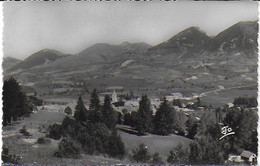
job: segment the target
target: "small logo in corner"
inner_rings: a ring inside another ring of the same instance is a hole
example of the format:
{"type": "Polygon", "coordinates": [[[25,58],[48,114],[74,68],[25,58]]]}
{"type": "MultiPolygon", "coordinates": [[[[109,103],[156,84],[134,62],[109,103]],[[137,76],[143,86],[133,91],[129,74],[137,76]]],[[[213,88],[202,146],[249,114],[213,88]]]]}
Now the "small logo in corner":
{"type": "Polygon", "coordinates": [[[221,133],[224,135],[218,139],[220,140],[229,135],[233,135],[236,133],[234,132],[233,132],[232,128],[228,126],[225,126],[221,128],[221,133]]]}

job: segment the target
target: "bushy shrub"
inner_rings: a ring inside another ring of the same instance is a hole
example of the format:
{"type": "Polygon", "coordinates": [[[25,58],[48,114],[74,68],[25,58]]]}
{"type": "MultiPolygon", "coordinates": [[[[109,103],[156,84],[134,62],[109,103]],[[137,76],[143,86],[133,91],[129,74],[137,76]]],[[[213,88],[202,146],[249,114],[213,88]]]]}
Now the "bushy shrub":
{"type": "Polygon", "coordinates": [[[58,157],[67,158],[80,158],[80,144],[79,144],[75,141],[73,139],[67,138],[63,138],[60,142],[58,146],[58,151],[54,153],[54,156],[58,157]]]}
{"type": "Polygon", "coordinates": [[[159,154],[159,152],[158,154],[157,152],[153,154],[152,159],[152,163],[154,164],[158,164],[156,165],[160,164],[164,164],[164,162],[162,158],[159,154]]]}
{"type": "Polygon", "coordinates": [[[35,96],[29,96],[29,103],[30,101],[33,105],[38,106],[42,106],[43,102],[43,100],[38,98],[35,96]]]}
{"type": "Polygon", "coordinates": [[[33,135],[32,134],[28,132],[28,131],[25,127],[24,125],[23,128],[18,131],[24,136],[25,136],[29,137],[33,135]]]}
{"type": "Polygon", "coordinates": [[[186,164],[188,161],[188,157],[189,155],[188,150],[183,147],[182,144],[178,144],[177,147],[173,148],[170,152],[170,154],[167,158],[167,162],[169,162],[171,164],[186,164]]]}
{"type": "Polygon", "coordinates": [[[139,147],[140,148],[134,149],[132,153],[133,153],[131,158],[132,158],[133,161],[140,163],[149,163],[151,158],[151,156],[148,150],[147,146],[143,145],[145,144],[140,144],[139,147]]]}
{"type": "Polygon", "coordinates": [[[59,140],[60,139],[62,135],[61,130],[61,125],[55,123],[55,124],[49,126],[48,131],[47,137],[57,140],[59,140]]]}
{"type": "Polygon", "coordinates": [[[72,113],[72,109],[68,106],[66,107],[64,112],[69,115],[73,114],[72,113]]]}
{"type": "Polygon", "coordinates": [[[51,142],[51,140],[47,138],[43,137],[41,137],[37,139],[37,143],[40,144],[50,144],[51,142]]]}

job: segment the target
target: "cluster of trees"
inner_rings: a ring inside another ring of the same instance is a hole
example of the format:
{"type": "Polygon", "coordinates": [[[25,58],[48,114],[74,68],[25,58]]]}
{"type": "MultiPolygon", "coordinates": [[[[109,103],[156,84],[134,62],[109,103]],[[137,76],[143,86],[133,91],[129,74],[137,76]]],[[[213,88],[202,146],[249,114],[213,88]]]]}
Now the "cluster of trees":
{"type": "Polygon", "coordinates": [[[29,116],[30,112],[29,105],[27,99],[25,95],[21,90],[21,87],[17,81],[12,77],[7,80],[4,81],[3,90],[3,126],[5,126],[11,123],[12,119],[14,121],[16,121],[18,117],[27,116],[29,116]]]}
{"type": "Polygon", "coordinates": [[[47,136],[56,139],[61,139],[57,152],[55,152],[55,156],[59,157],[72,158],[78,158],[81,152],[92,155],[95,154],[105,154],[111,157],[118,158],[123,158],[125,154],[125,148],[120,136],[117,133],[115,127],[117,123],[117,114],[111,105],[110,97],[106,95],[102,106],[99,99],[95,89],[91,95],[90,104],[90,108],[91,109],[87,110],[80,95],[75,109],[74,118],[65,117],[62,124],[54,124],[49,127],[49,131],[47,136]]]}
{"type": "Polygon", "coordinates": [[[131,158],[130,158],[133,162],[142,163],[154,164],[158,165],[161,164],[165,164],[166,162],[170,164],[188,164],[189,162],[189,152],[187,148],[184,148],[182,144],[179,144],[171,150],[170,151],[168,156],[166,159],[166,160],[161,157],[159,153],[156,152],[152,154],[153,153],[149,152],[148,147],[144,144],[140,144],[138,148],[134,149],[132,152],[131,158]]]}
{"type": "Polygon", "coordinates": [[[256,97],[237,97],[239,98],[235,98],[233,104],[236,106],[253,107],[257,107],[257,101],[256,97]]]}
{"type": "Polygon", "coordinates": [[[84,122],[97,123],[104,123],[109,129],[113,129],[116,126],[118,118],[118,113],[112,108],[111,101],[111,97],[110,99],[109,95],[105,95],[104,102],[104,104],[102,105],[100,104],[100,100],[97,94],[95,89],[94,89],[92,94],[91,95],[90,101],[89,110],[86,109],[82,99],[81,96],[79,97],[75,111],[74,116],[75,120],[84,122]]]}
{"type": "MultiPolygon", "coordinates": [[[[193,141],[186,150],[183,146],[178,146],[171,151],[167,159],[167,163],[178,164],[190,163],[193,164],[223,164],[230,153],[239,154],[244,150],[248,150],[256,154],[257,154],[257,126],[258,116],[256,111],[248,108],[252,107],[249,101],[254,101],[254,98],[249,98],[244,101],[243,107],[239,107],[236,105],[231,108],[226,107],[224,108],[217,108],[215,111],[217,116],[215,116],[213,112],[208,111],[204,113],[200,119],[199,124],[198,122],[193,114],[190,114],[187,120],[185,118],[181,119],[177,112],[173,109],[170,103],[164,98],[160,106],[157,110],[155,115],[153,117],[149,105],[149,99],[144,95],[140,102],[140,106],[137,112],[125,113],[124,118],[125,119],[124,123],[132,126],[141,133],[152,132],[161,135],[167,135],[177,130],[180,132],[186,128],[187,132],[187,137],[193,139],[193,141]],[[229,126],[236,133],[221,140],[218,139],[222,136],[221,131],[222,126],[229,126]]],[[[143,162],[147,161],[151,162],[152,158],[143,147],[139,147],[139,151],[134,151],[133,154],[138,154],[141,150],[144,156],[141,160],[139,155],[133,155],[133,160],[139,162],[143,162]]],[[[234,99],[235,104],[239,99],[234,99]]],[[[179,104],[177,101],[175,104],[179,104]]]]}
{"type": "Polygon", "coordinates": [[[185,133],[186,123],[187,119],[186,115],[182,112],[177,112],[168,101],[164,98],[154,117],[154,133],[161,135],[167,135],[171,133],[175,133],[176,130],[179,133],[177,134],[184,135],[185,133]]]}
{"type": "Polygon", "coordinates": [[[225,108],[225,114],[226,115],[222,114],[223,122],[225,124],[222,125],[214,120],[214,115],[211,113],[205,113],[201,118],[200,124],[197,129],[198,131],[194,138],[194,141],[190,144],[189,149],[189,162],[195,164],[223,164],[226,159],[227,159],[229,154],[240,154],[244,150],[248,150],[256,154],[257,154],[258,141],[257,138],[257,128],[258,116],[256,111],[249,109],[242,108],[236,107],[230,108],[225,108]],[[231,128],[235,133],[234,135],[230,135],[220,140],[218,139],[222,136],[221,129],[223,125],[231,128]]]}
{"type": "MultiPolygon", "coordinates": [[[[181,143],[175,147],[170,151],[165,162],[158,154],[151,155],[148,150],[148,148],[144,145],[140,145],[138,149],[133,150],[131,158],[133,161],[143,163],[151,163],[162,164],[166,162],[172,164],[223,164],[226,158],[229,153],[226,142],[219,141],[220,135],[220,128],[221,128],[219,124],[215,123],[214,118],[214,114],[209,113],[205,113],[202,117],[201,123],[198,125],[197,123],[197,129],[198,131],[194,137],[194,140],[190,143],[188,147],[184,147],[181,143]]],[[[192,120],[188,120],[190,124],[192,124],[192,120]]]]}
{"type": "Polygon", "coordinates": [[[138,163],[144,163],[159,164],[163,164],[166,162],[164,162],[162,157],[157,152],[152,155],[148,150],[147,146],[144,145],[146,144],[140,144],[138,148],[137,148],[132,151],[131,160],[138,163]]]}
{"type": "Polygon", "coordinates": [[[227,156],[224,156],[223,149],[224,148],[225,148],[222,143],[224,143],[218,140],[221,136],[221,128],[220,124],[216,123],[215,120],[214,114],[213,114],[209,112],[208,113],[204,113],[204,114],[201,118],[200,124],[199,125],[197,129],[198,131],[196,135],[194,136],[194,140],[189,146],[189,162],[193,164],[223,164],[227,156]]]}
{"type": "Polygon", "coordinates": [[[124,114],[124,124],[129,125],[135,128],[138,132],[142,134],[149,133],[154,133],[160,135],[168,135],[176,132],[180,134],[180,135],[184,135],[186,128],[186,123],[187,119],[186,115],[182,112],[177,112],[173,107],[166,99],[167,98],[163,98],[163,101],[159,107],[154,116],[151,107],[150,101],[146,95],[143,95],[140,101],[139,106],[137,112],[128,113],[124,114]]]}
{"type": "Polygon", "coordinates": [[[248,150],[257,154],[257,147],[258,143],[257,134],[258,114],[256,111],[248,109],[242,108],[232,107],[234,108],[229,108],[224,119],[224,124],[232,128],[233,131],[235,132],[235,136],[231,137],[229,137],[225,140],[230,143],[230,146],[229,150],[234,153],[238,153],[240,149],[244,149],[248,150]]]}

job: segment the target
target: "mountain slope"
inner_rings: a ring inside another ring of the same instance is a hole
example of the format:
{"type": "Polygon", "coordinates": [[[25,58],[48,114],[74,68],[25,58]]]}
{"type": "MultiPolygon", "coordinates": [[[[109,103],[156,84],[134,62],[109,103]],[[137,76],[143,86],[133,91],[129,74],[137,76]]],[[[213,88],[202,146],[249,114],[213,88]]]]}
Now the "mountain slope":
{"type": "Polygon", "coordinates": [[[232,52],[242,52],[249,55],[253,55],[257,53],[257,47],[258,45],[257,42],[258,24],[255,20],[254,22],[249,21],[247,22],[240,22],[232,26],[226,30],[220,33],[214,38],[215,43],[215,48],[229,53],[232,52]]]}
{"type": "Polygon", "coordinates": [[[68,55],[64,55],[60,52],[53,50],[48,49],[44,49],[44,50],[39,51],[33,54],[27,58],[23,61],[19,63],[10,69],[10,71],[13,71],[19,69],[28,69],[33,67],[37,67],[41,65],[47,64],[57,60],[57,59],[66,57],[68,55]]]}
{"type": "Polygon", "coordinates": [[[209,50],[212,42],[212,39],[209,37],[203,32],[198,29],[200,28],[195,27],[191,27],[174,36],[165,42],[162,43],[149,49],[147,53],[147,55],[151,56],[155,55],[155,54],[164,56],[167,55],[172,54],[170,55],[176,58],[179,56],[190,53],[195,54],[201,51],[202,50],[209,50]]]}
{"type": "Polygon", "coordinates": [[[147,49],[151,47],[151,46],[145,43],[131,43],[125,42],[119,45],[114,45],[103,43],[98,43],[82,51],[75,55],[60,59],[49,64],[47,66],[45,70],[65,70],[69,68],[70,71],[85,70],[96,70],[96,67],[101,67],[105,65],[106,64],[110,64],[112,68],[115,63],[118,67],[117,63],[122,63],[127,60],[140,58],[140,55],[147,51],[147,49]]]}
{"type": "Polygon", "coordinates": [[[22,61],[12,57],[6,57],[4,58],[3,59],[2,65],[3,69],[3,70],[7,70],[11,68],[21,62],[22,61]]]}
{"type": "Polygon", "coordinates": [[[99,43],[92,46],[84,50],[78,54],[78,59],[81,61],[97,62],[112,61],[116,59],[120,59],[124,56],[135,54],[139,54],[148,51],[146,50],[150,47],[148,44],[144,43],[134,43],[132,44],[128,42],[125,42],[119,45],[112,45],[104,43],[99,43]]]}

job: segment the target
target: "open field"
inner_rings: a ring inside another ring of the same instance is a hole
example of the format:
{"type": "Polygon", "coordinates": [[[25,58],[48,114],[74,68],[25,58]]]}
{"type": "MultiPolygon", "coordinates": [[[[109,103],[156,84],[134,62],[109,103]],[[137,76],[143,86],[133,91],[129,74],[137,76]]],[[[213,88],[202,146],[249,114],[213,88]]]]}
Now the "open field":
{"type": "Polygon", "coordinates": [[[169,151],[173,149],[172,148],[178,145],[178,144],[182,144],[184,147],[188,147],[191,140],[187,138],[173,134],[172,134],[169,136],[161,136],[157,135],[149,134],[145,136],[139,136],[131,134],[129,134],[119,130],[118,132],[120,135],[123,141],[128,152],[132,153],[132,150],[138,148],[139,144],[144,143],[147,147],[150,153],[151,151],[152,155],[153,153],[158,152],[165,160],[168,155],[169,155],[169,151]]]}
{"type": "Polygon", "coordinates": [[[20,129],[24,126],[29,132],[33,134],[32,138],[36,139],[39,136],[43,136],[44,134],[39,132],[39,127],[43,127],[43,125],[46,129],[50,124],[57,122],[62,122],[62,121],[65,116],[65,114],[63,113],[56,112],[38,111],[37,113],[33,114],[30,115],[30,117],[26,117],[22,120],[15,122],[15,124],[11,126],[9,126],[3,127],[3,132],[2,134],[4,138],[9,136],[10,135],[18,134],[20,129]]]}
{"type": "Polygon", "coordinates": [[[206,104],[208,105],[212,105],[213,107],[214,108],[223,106],[227,103],[233,103],[234,99],[240,96],[246,97],[250,97],[254,96],[257,97],[257,90],[253,89],[228,89],[226,90],[214,93],[209,94],[206,96],[201,98],[201,101],[206,104]]]}

